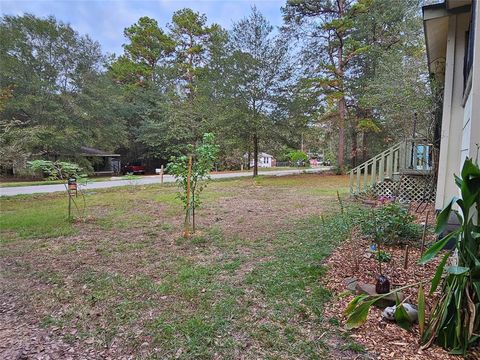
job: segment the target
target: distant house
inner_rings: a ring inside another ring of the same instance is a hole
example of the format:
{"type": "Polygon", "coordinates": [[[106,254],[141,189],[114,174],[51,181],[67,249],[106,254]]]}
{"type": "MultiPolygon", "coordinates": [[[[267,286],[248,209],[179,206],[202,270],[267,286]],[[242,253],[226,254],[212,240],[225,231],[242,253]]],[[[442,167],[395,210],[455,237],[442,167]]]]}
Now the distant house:
{"type": "Polygon", "coordinates": [[[120,154],[116,154],[93,148],[87,147],[80,147],[80,155],[87,158],[91,162],[94,169],[94,175],[108,175],[119,174],[121,170],[120,154]]]}
{"type": "MultiPolygon", "coordinates": [[[[275,166],[276,166],[276,162],[275,158],[271,155],[263,152],[258,154],[258,167],[265,168],[269,168],[275,166]]],[[[254,161],[253,154],[250,158],[250,167],[254,167],[254,161]]],[[[245,158],[249,157],[246,153],[245,158]]]]}
{"type": "Polygon", "coordinates": [[[476,159],[479,155],[480,133],[480,5],[478,0],[446,0],[441,3],[423,6],[423,15],[429,70],[431,75],[441,86],[442,110],[438,115],[441,119],[440,140],[440,152],[438,162],[438,171],[437,190],[435,202],[436,209],[440,209],[454,196],[459,194],[454,182],[454,174],[459,174],[466,156],[476,159]]]}

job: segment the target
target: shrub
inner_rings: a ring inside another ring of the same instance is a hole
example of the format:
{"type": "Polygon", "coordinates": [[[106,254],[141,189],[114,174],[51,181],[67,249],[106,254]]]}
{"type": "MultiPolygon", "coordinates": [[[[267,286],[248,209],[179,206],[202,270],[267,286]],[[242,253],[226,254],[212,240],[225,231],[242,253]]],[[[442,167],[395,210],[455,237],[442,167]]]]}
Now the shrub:
{"type": "Polygon", "coordinates": [[[305,166],[305,165],[308,161],[308,156],[302,151],[295,150],[290,152],[289,157],[291,162],[294,163],[295,166],[305,166]]]}
{"type": "Polygon", "coordinates": [[[365,215],[360,223],[361,231],[363,235],[377,242],[389,245],[404,245],[420,237],[421,231],[419,226],[413,222],[414,217],[407,212],[409,211],[397,203],[390,203],[373,210],[371,214],[365,215]]]}

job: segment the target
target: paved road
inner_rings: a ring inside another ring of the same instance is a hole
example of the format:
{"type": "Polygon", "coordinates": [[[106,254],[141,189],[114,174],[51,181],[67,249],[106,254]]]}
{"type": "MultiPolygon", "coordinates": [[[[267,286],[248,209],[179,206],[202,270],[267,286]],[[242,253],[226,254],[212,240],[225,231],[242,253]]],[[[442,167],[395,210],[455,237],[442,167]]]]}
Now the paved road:
{"type": "MultiPolygon", "coordinates": [[[[48,193],[63,191],[65,191],[65,186],[62,184],[55,184],[51,185],[45,185],[25,186],[0,188],[0,196],[11,196],[25,194],[48,193]]],[[[326,171],[331,169],[331,167],[320,167],[303,170],[281,170],[263,171],[259,170],[259,175],[279,176],[288,175],[299,174],[305,171],[309,173],[316,173],[326,171]]],[[[113,187],[125,186],[133,184],[131,180],[121,180],[113,178],[110,181],[92,182],[87,185],[87,189],[101,189],[113,187]]],[[[251,172],[228,172],[226,173],[216,173],[211,175],[211,179],[225,179],[252,176],[251,172]]],[[[133,181],[136,185],[159,184],[160,182],[160,176],[145,176],[133,181]]],[[[174,182],[173,176],[169,175],[164,175],[164,183],[174,182]]]]}

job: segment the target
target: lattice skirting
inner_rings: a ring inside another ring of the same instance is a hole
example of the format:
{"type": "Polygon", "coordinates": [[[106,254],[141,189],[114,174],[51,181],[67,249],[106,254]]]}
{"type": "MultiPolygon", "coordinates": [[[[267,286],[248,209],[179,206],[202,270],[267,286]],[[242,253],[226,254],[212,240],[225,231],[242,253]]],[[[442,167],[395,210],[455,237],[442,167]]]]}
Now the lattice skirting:
{"type": "Polygon", "coordinates": [[[377,197],[382,196],[395,197],[402,202],[433,202],[435,198],[436,184],[432,176],[402,175],[399,181],[394,181],[387,179],[380,183],[378,183],[372,188],[373,192],[377,197]]]}

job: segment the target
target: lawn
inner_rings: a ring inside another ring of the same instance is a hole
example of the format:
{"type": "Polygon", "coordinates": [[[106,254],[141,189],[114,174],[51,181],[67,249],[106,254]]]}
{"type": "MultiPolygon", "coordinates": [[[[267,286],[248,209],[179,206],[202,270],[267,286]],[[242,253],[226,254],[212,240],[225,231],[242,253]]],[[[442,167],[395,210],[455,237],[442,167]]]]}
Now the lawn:
{"type": "Polygon", "coordinates": [[[6,344],[6,351],[13,351],[26,342],[33,348],[40,345],[54,356],[65,352],[80,356],[109,357],[204,359],[277,359],[362,357],[362,349],[351,342],[338,326],[338,320],[323,317],[324,309],[330,297],[321,280],[325,270],[321,262],[341,240],[344,234],[323,231],[338,210],[337,192],[347,193],[347,178],[333,175],[305,175],[214,181],[204,190],[202,207],[198,214],[198,233],[190,239],[181,238],[182,208],[173,185],[134,186],[91,192],[86,195],[87,210],[84,220],[65,222],[66,204],[65,194],[1,198],[0,283],[0,304],[14,304],[0,312],[0,322],[7,324],[7,331],[0,330],[0,343],[6,344]],[[47,334],[49,341],[38,343],[39,334],[47,334]]]}
{"type": "MultiPolygon", "coordinates": [[[[33,186],[49,185],[56,184],[64,184],[66,180],[41,180],[25,181],[21,180],[15,181],[8,181],[8,179],[4,179],[0,178],[0,188],[12,187],[33,186]]],[[[108,181],[119,180],[121,177],[104,176],[100,177],[87,178],[87,182],[95,182],[108,181]]]]}

